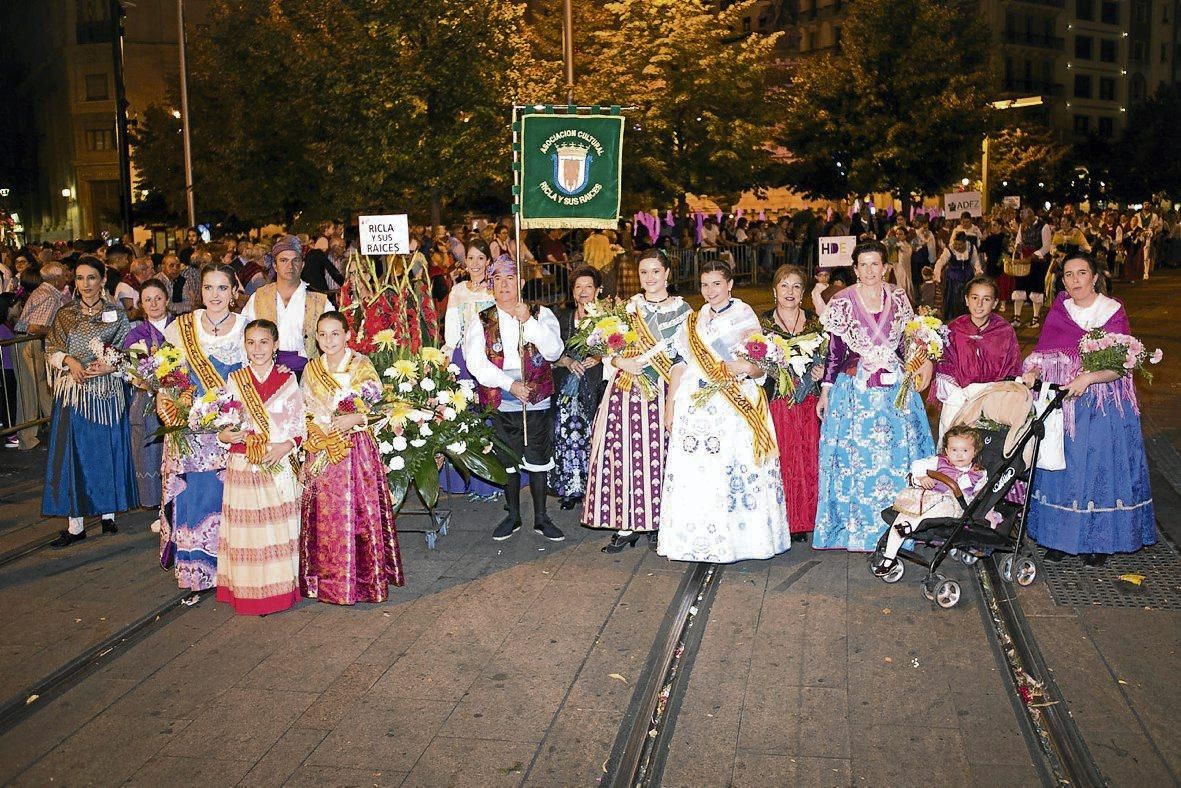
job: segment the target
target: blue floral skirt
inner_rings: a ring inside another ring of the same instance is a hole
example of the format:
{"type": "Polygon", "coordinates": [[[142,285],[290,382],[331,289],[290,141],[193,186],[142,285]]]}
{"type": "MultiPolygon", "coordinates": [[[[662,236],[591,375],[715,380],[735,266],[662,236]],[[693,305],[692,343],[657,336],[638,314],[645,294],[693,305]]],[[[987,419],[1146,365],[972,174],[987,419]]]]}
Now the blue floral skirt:
{"type": "Polygon", "coordinates": [[[96,515],[126,511],[139,506],[135,469],[133,465],[129,421],[121,399],[114,397],[94,403],[93,414],[97,420],[88,419],[76,408],[54,399],[42,509],[42,515],[60,517],[96,515]]]}
{"type": "Polygon", "coordinates": [[[910,391],[903,411],[893,406],[898,387],[862,388],[851,375],[841,374],[829,391],[828,410],[822,423],[819,452],[819,490],[817,516],[812,545],[817,549],[844,549],[860,552],[872,552],[886,527],[880,512],[891,504],[897,492],[906,485],[906,478],[913,460],[934,455],[935,447],[929,422],[918,393],[910,391]]]}
{"type": "Polygon", "coordinates": [[[586,490],[589,461],[591,421],[584,409],[578,386],[574,385],[570,394],[565,390],[557,396],[557,415],[554,428],[554,453],[555,467],[549,477],[549,484],[554,493],[562,499],[577,499],[582,497],[586,490]]]}

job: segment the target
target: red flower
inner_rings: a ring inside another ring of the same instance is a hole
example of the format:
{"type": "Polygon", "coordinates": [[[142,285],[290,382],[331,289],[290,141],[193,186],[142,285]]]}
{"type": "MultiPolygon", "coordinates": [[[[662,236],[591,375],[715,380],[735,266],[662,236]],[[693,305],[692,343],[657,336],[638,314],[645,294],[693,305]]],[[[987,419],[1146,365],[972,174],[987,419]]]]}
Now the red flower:
{"type": "Polygon", "coordinates": [[[621,351],[625,345],[624,335],[616,333],[609,336],[607,342],[609,349],[616,352],[621,351]]]}
{"type": "Polygon", "coordinates": [[[748,342],[746,345],[746,352],[750,358],[757,361],[765,358],[767,350],[766,346],[764,344],[757,342],[748,342]]]}

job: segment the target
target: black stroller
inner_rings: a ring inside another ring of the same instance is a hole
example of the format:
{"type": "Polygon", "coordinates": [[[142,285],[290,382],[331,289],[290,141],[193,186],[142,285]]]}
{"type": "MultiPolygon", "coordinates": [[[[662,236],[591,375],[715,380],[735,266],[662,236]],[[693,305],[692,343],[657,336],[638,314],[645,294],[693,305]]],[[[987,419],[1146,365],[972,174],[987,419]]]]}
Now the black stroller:
{"type": "MultiPolygon", "coordinates": [[[[1026,586],[1033,584],[1037,574],[1037,566],[1024,543],[1026,522],[1032,488],[1032,479],[1048,416],[1063,405],[1066,390],[1052,384],[1046,387],[1054,394],[1040,415],[1035,415],[1032,394],[1021,383],[997,383],[968,401],[956,415],[954,423],[968,423],[980,431],[985,443],[978,462],[987,472],[986,486],[968,503],[955,481],[941,473],[930,471],[927,475],[946,485],[955,497],[963,513],[957,517],[935,517],[923,520],[897,555],[899,559],[881,579],[888,583],[897,583],[904,574],[906,560],[928,569],[920,587],[925,597],[944,609],[956,606],[961,596],[960,584],[937,571],[948,555],[970,566],[984,556],[1001,556],[998,567],[1004,580],[1026,586]],[[1007,423],[980,414],[987,411],[986,397],[1003,395],[1012,400],[1021,390],[1025,391],[1029,404],[1022,419],[1006,419],[1007,423]],[[995,529],[986,516],[994,511],[995,529]],[[925,557],[921,548],[930,553],[930,558],[925,557]],[[1015,490],[1019,482],[1025,487],[1015,490]]],[[[871,560],[871,567],[880,560],[887,541],[888,531],[881,536],[871,560]]],[[[892,526],[899,513],[892,506],[882,511],[884,521],[892,526]]]]}

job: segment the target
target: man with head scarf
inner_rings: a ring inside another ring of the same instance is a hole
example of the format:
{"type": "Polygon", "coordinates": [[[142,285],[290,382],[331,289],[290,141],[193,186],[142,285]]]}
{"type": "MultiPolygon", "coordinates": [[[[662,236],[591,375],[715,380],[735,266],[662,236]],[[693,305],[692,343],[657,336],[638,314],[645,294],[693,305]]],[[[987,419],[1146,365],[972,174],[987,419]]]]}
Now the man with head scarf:
{"type": "Polygon", "coordinates": [[[520,298],[517,265],[511,258],[502,255],[489,270],[495,304],[478,313],[465,330],[463,350],[469,371],[477,381],[480,404],[494,410],[492,421],[497,436],[522,458],[519,467],[510,467],[505,488],[508,514],[495,528],[492,535],[495,540],[509,539],[521,526],[520,497],[520,469],[528,472],[534,512],[534,533],[553,541],[562,541],[565,536],[546,514],[548,471],[555,466],[552,454],[553,416],[551,406],[554,384],[551,364],[561,357],[564,347],[557,318],[547,307],[532,308],[520,298]]]}
{"type": "Polygon", "coordinates": [[[306,283],[302,281],[303,251],[299,239],[291,234],[278,238],[271,251],[275,263],[276,281],[259,288],[250,298],[242,313],[247,320],[266,319],[275,323],[280,331],[276,362],[285,366],[300,376],[309,359],[319,355],[316,339],[316,325],[320,316],[331,308],[326,296],[320,293],[310,292],[306,283]]]}

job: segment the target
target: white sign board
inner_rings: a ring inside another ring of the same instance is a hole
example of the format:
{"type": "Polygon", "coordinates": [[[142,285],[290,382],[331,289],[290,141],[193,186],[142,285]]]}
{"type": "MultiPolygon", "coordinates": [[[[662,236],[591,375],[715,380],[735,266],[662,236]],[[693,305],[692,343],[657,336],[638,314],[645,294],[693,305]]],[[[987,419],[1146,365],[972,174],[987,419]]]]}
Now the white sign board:
{"type": "Polygon", "coordinates": [[[1017,208],[1021,208],[1021,197],[1011,195],[1002,197],[1002,204],[1008,207],[1017,208]]]}
{"type": "Polygon", "coordinates": [[[832,268],[848,266],[852,264],[851,256],[857,242],[857,237],[852,235],[844,236],[823,237],[818,239],[819,249],[818,268],[832,268]]]}
{"type": "Polygon", "coordinates": [[[359,216],[359,229],[362,255],[370,256],[403,255],[410,253],[407,215],[359,216]]]}
{"type": "Polygon", "coordinates": [[[981,193],[965,191],[944,195],[944,208],[947,215],[953,219],[958,219],[963,212],[967,212],[974,217],[980,217],[982,213],[981,206],[981,193]]]}

